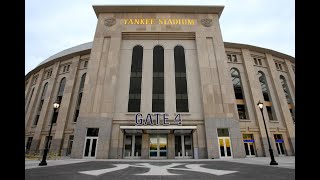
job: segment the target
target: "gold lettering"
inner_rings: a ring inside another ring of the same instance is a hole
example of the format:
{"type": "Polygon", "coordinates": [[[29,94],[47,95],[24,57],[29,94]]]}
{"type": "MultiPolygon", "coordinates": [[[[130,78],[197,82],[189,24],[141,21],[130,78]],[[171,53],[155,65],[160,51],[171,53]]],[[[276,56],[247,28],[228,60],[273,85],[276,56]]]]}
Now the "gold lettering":
{"type": "Polygon", "coordinates": [[[195,24],[194,19],[188,19],[188,25],[194,25],[195,24]]]}
{"type": "Polygon", "coordinates": [[[128,18],[130,19],[123,19],[124,24],[129,25],[142,25],[147,24],[145,25],[154,24],[158,24],[163,25],[161,24],[168,25],[166,24],[175,25],[195,25],[195,19],[170,19],[165,18],[159,19],[150,19],[152,18],[146,19],[148,18],[144,19],[132,19],[128,18]]]}

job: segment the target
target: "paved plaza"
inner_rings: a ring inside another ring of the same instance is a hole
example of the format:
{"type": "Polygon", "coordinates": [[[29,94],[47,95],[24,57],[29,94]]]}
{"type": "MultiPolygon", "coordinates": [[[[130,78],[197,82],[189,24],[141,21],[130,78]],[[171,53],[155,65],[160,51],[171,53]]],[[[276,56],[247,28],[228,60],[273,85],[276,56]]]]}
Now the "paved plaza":
{"type": "Polygon", "coordinates": [[[271,180],[284,179],[288,180],[295,179],[295,156],[288,156],[286,157],[276,157],[276,161],[280,164],[277,166],[273,166],[269,165],[270,161],[270,157],[263,157],[219,160],[221,159],[204,159],[198,160],[194,159],[186,160],[129,160],[125,159],[117,160],[112,159],[100,160],[73,159],[47,160],[48,166],[38,166],[39,161],[25,161],[25,180],[56,179],[88,180],[101,179],[128,179],[132,180],[139,179],[191,179],[235,179],[239,180],[252,179],[271,180]]]}

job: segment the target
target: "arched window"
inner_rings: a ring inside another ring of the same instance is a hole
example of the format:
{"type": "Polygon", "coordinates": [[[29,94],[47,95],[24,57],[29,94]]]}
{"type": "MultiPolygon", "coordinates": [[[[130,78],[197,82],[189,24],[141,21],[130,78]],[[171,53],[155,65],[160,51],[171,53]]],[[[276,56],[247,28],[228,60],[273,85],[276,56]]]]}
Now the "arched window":
{"type": "Polygon", "coordinates": [[[48,85],[48,81],[47,83],[45,83],[41,97],[41,99],[45,99],[43,98],[45,97],[48,85]]]}
{"type": "Polygon", "coordinates": [[[240,75],[238,70],[234,68],[233,68],[229,71],[231,72],[231,76],[233,84],[235,94],[235,98],[238,99],[244,99],[242,88],[241,80],[240,79],[240,75]]]}
{"type": "Polygon", "coordinates": [[[59,90],[58,91],[58,96],[57,94],[58,98],[58,99],[57,99],[60,104],[61,102],[61,101],[63,94],[65,86],[66,80],[66,78],[62,78],[60,82],[59,90]],[[59,95],[60,97],[61,95],[61,99],[59,99],[59,95]]]}
{"type": "Polygon", "coordinates": [[[176,95],[176,112],[189,112],[188,103],[187,83],[186,76],[186,72],[185,57],[184,48],[181,46],[176,46],[174,49],[174,55],[175,71],[175,75],[176,95]]]}
{"type": "Polygon", "coordinates": [[[153,52],[153,80],[152,99],[152,112],[164,112],[165,109],[164,104],[165,99],[164,98],[164,50],[162,46],[157,45],[157,46],[154,47],[153,52]]]}
{"type": "Polygon", "coordinates": [[[26,111],[27,111],[32,98],[34,90],[34,88],[32,88],[31,94],[28,101],[26,111]]]}
{"type": "Polygon", "coordinates": [[[132,56],[131,71],[130,81],[129,96],[128,108],[128,112],[138,112],[140,111],[141,95],[141,86],[142,74],[143,54],[143,47],[139,45],[138,45],[133,48],[132,56]]]}
{"type": "Polygon", "coordinates": [[[280,81],[283,88],[284,93],[287,100],[288,105],[289,104],[293,102],[292,101],[290,93],[285,79],[284,76],[281,75],[280,77],[280,81]]]}
{"type": "Polygon", "coordinates": [[[79,89],[77,101],[75,114],[74,116],[74,120],[72,121],[76,122],[78,117],[80,108],[81,102],[83,91],[84,84],[86,76],[86,73],[84,73],[81,78],[79,89]]]}
{"type": "Polygon", "coordinates": [[[230,71],[233,84],[234,90],[237,106],[238,113],[239,117],[239,119],[247,119],[245,102],[243,93],[241,80],[239,71],[237,69],[233,68],[230,71]]]}
{"type": "Polygon", "coordinates": [[[44,85],[42,93],[38,107],[36,116],[34,121],[34,125],[37,125],[40,115],[44,100],[48,84],[48,83],[48,82],[44,84],[46,85],[44,85]]]}
{"type": "MultiPolygon", "coordinates": [[[[65,77],[61,79],[59,87],[56,101],[57,101],[60,105],[61,108],[61,104],[63,95],[66,82],[66,78],[65,77]]],[[[54,111],[54,115],[52,116],[54,116],[52,120],[52,123],[56,123],[59,111],[59,107],[58,109],[54,111]]]]}
{"type": "Polygon", "coordinates": [[[264,98],[265,104],[266,109],[267,109],[269,120],[275,120],[275,117],[273,116],[274,112],[273,108],[271,106],[271,99],[269,95],[269,91],[265,75],[260,71],[259,70],[258,75],[259,81],[261,86],[262,92],[264,98]]]}
{"type": "Polygon", "coordinates": [[[270,101],[269,94],[269,92],[265,76],[262,72],[259,71],[258,74],[259,79],[263,95],[264,99],[264,101],[270,101]]]}
{"type": "Polygon", "coordinates": [[[295,120],[295,110],[294,108],[292,99],[288,86],[284,76],[282,75],[280,75],[280,81],[283,88],[284,93],[287,100],[288,105],[289,109],[290,112],[294,122],[295,120]]]}

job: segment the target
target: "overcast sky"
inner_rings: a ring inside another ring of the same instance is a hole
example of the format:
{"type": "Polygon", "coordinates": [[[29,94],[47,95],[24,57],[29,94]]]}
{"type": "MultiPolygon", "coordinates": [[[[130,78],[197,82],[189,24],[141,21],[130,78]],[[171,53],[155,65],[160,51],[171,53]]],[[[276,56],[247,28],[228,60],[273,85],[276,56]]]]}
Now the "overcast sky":
{"type": "MultiPolygon", "coordinates": [[[[49,57],[66,49],[74,46],[93,41],[97,18],[91,5],[137,5],[141,4],[148,5],[159,5],[159,3],[155,4],[153,0],[81,0],[25,0],[25,7],[25,75],[33,69],[41,62],[49,57]]],[[[161,5],[221,5],[225,6],[220,19],[220,23],[224,42],[230,42],[246,44],[267,48],[293,56],[295,56],[295,4],[294,0],[160,0],[161,5]]]]}

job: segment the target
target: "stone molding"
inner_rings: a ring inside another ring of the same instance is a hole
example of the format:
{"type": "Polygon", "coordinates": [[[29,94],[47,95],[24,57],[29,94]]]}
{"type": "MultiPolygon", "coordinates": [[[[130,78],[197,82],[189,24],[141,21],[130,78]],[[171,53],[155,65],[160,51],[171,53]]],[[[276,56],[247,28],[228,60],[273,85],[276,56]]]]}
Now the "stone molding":
{"type": "Polygon", "coordinates": [[[110,27],[116,24],[116,19],[112,17],[109,17],[104,20],[104,24],[109,27],[110,27]]]}
{"type": "Polygon", "coordinates": [[[206,27],[208,27],[212,26],[213,22],[213,20],[208,18],[204,18],[206,19],[201,19],[201,24],[206,27]]]}

